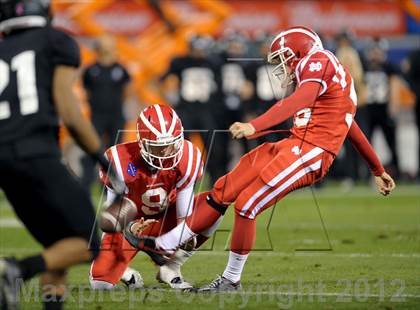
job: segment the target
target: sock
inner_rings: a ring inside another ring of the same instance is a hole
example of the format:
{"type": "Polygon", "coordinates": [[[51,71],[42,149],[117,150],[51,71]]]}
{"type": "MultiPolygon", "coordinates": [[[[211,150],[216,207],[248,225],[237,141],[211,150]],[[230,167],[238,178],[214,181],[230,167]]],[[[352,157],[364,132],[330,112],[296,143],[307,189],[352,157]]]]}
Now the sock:
{"type": "Polygon", "coordinates": [[[166,264],[170,264],[179,268],[196,252],[194,251],[187,251],[182,249],[178,249],[175,253],[171,258],[171,260],[166,264]]]}
{"type": "Polygon", "coordinates": [[[242,255],[248,254],[252,250],[253,246],[256,236],[256,219],[249,219],[239,215],[239,214],[235,213],[234,226],[232,233],[230,250],[242,255]]]}
{"type": "Polygon", "coordinates": [[[90,280],[91,289],[96,290],[111,290],[114,288],[115,284],[104,281],[91,279],[90,280]]]}
{"type": "Polygon", "coordinates": [[[156,239],[155,241],[157,245],[160,249],[163,249],[168,251],[172,251],[176,249],[190,239],[198,235],[192,231],[184,221],[183,221],[170,231],[168,233],[164,234],[156,239]]]}
{"type": "Polygon", "coordinates": [[[243,269],[249,254],[242,255],[231,251],[230,250],[228,263],[224,272],[223,273],[223,277],[229,280],[234,283],[236,283],[240,280],[243,269]]]}
{"type": "Polygon", "coordinates": [[[57,295],[47,294],[43,296],[43,309],[46,310],[60,310],[63,308],[64,300],[63,296],[57,295]]]}
{"type": "Polygon", "coordinates": [[[25,281],[31,278],[40,273],[47,271],[46,263],[42,255],[39,254],[34,256],[28,257],[18,261],[19,267],[20,265],[21,273],[22,277],[25,281]]]}

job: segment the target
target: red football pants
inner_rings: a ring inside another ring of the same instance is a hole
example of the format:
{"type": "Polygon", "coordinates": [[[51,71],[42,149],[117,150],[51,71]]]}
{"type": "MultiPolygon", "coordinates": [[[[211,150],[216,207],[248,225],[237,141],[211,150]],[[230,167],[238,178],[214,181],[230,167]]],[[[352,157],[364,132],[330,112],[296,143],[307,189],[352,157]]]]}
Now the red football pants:
{"type": "Polygon", "coordinates": [[[213,199],[220,204],[225,204],[235,203],[235,209],[240,215],[250,219],[254,218],[265,209],[273,205],[287,194],[292,191],[312,184],[325,175],[334,159],[333,155],[293,136],[275,143],[265,143],[243,156],[238,164],[231,172],[217,180],[211,192],[213,199]]]}
{"type": "Polygon", "coordinates": [[[263,211],[274,205],[285,196],[292,191],[312,184],[323,177],[327,172],[334,158],[332,154],[320,148],[292,136],[288,138],[275,143],[265,143],[243,156],[238,164],[231,172],[217,180],[211,192],[211,196],[217,203],[227,205],[234,203],[236,216],[232,237],[231,250],[238,253],[245,254],[251,250],[255,237],[255,217],[263,211]]]}
{"type": "MultiPolygon", "coordinates": [[[[101,250],[99,256],[91,263],[90,275],[91,279],[102,281],[114,284],[114,285],[118,283],[127,267],[138,252],[136,248],[132,247],[124,237],[122,233],[104,233],[101,242],[101,250]]],[[[158,222],[154,223],[144,230],[142,234],[155,237],[167,232],[177,225],[176,210],[175,206],[171,204],[166,214],[162,214],[160,218],[152,217],[145,217],[145,219],[154,218],[158,220],[158,222]]]]}

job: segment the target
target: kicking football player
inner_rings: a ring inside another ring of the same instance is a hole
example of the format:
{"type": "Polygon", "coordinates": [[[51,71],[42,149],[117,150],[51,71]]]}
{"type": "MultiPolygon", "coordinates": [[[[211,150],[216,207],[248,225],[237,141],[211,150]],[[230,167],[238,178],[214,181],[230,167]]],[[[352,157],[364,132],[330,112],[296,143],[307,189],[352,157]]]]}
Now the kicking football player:
{"type": "Polygon", "coordinates": [[[368,141],[354,120],[357,103],[357,98],[349,71],[341,65],[333,53],[323,48],[321,40],[315,32],[305,27],[292,27],[278,34],[272,42],[268,60],[277,66],[272,71],[281,81],[283,86],[296,82],[296,88],[293,94],[275,104],[265,113],[248,123],[235,123],[229,128],[234,138],[251,137],[261,134],[267,129],[280,123],[294,115],[294,123],[290,137],[275,143],[265,143],[243,156],[237,166],[228,174],[218,179],[210,193],[203,193],[199,195],[192,215],[188,217],[185,224],[178,225],[175,229],[155,239],[133,234],[128,224],[125,234],[130,243],[146,251],[169,253],[198,232],[213,224],[223,215],[230,204],[234,203],[235,213],[235,222],[232,234],[231,249],[227,266],[223,274],[201,290],[207,291],[232,290],[240,289],[240,277],[249,253],[252,249],[256,234],[256,218],[261,212],[274,205],[291,191],[310,185],[324,177],[346,138],[350,140],[370,166],[380,193],[387,196],[395,187],[394,181],[386,172],[368,141]]]}
{"type": "MultiPolygon", "coordinates": [[[[160,105],[152,105],[141,112],[137,120],[137,141],[115,145],[106,151],[106,156],[115,166],[120,178],[127,185],[126,197],[136,204],[138,212],[137,217],[145,219],[144,227],[154,219],[150,226],[141,228],[146,235],[158,236],[170,230],[185,218],[191,214],[194,196],[194,186],[201,176],[203,167],[200,150],[189,141],[184,139],[181,121],[175,111],[171,107],[160,105]]],[[[139,251],[127,242],[122,233],[105,233],[102,239],[100,256],[91,264],[90,279],[91,287],[95,289],[111,289],[121,280],[131,287],[142,287],[142,282],[140,274],[127,266],[139,251]]],[[[165,265],[161,266],[157,275],[158,280],[168,284],[173,288],[186,289],[192,286],[182,278],[180,268],[193,253],[193,250],[179,249],[165,265]]],[[[101,179],[107,187],[107,199],[113,199],[114,193],[104,173],[101,173],[101,179]]],[[[203,243],[212,233],[211,229],[200,234],[197,238],[197,246],[203,243]]]]}
{"type": "MultiPolygon", "coordinates": [[[[20,259],[8,258],[0,258],[0,309],[17,309],[20,280],[26,281],[39,274],[42,290],[44,309],[61,309],[64,300],[66,272],[70,267],[80,263],[91,261],[98,254],[99,240],[95,226],[95,214],[88,194],[70,174],[62,162],[58,139],[59,117],[80,146],[106,169],[108,162],[104,156],[99,137],[91,124],[82,118],[72,86],[77,76],[77,68],[81,62],[77,43],[65,33],[50,26],[49,0],[0,0],[0,32],[3,37],[0,41],[0,186],[21,221],[32,235],[44,248],[41,253],[20,259]]],[[[121,193],[122,188],[114,182],[114,187],[121,193]]]]}

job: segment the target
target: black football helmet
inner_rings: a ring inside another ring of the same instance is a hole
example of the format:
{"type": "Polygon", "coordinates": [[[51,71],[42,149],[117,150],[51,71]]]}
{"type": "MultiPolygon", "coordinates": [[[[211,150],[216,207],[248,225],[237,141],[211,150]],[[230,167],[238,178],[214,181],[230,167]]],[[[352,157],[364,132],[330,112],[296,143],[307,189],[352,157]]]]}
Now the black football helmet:
{"type": "Polygon", "coordinates": [[[13,30],[35,27],[44,27],[50,20],[50,0],[0,0],[0,32],[7,33],[13,30]]]}

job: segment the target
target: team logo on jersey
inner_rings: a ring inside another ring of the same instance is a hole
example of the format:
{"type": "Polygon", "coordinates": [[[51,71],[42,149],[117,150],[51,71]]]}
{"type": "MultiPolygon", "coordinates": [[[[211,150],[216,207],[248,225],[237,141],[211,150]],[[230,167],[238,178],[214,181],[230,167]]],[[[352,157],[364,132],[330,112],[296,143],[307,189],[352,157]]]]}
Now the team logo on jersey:
{"type": "Polygon", "coordinates": [[[311,62],[309,65],[309,71],[313,72],[316,71],[320,71],[322,68],[322,64],[318,61],[319,62],[314,63],[316,62],[311,62]]]}
{"type": "Polygon", "coordinates": [[[130,176],[134,177],[136,175],[137,169],[132,163],[133,162],[129,162],[127,168],[127,172],[130,176]]]}
{"type": "Polygon", "coordinates": [[[295,155],[297,155],[301,154],[301,150],[302,151],[298,146],[294,146],[291,150],[295,155]]]}

